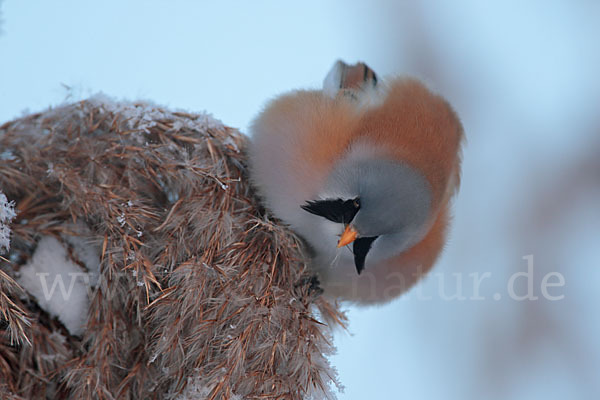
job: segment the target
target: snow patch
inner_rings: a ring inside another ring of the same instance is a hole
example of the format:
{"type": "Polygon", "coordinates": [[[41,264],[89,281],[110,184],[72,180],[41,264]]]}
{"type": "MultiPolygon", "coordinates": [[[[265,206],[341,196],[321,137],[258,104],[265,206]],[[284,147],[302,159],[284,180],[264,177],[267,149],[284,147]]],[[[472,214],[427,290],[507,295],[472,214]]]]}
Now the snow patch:
{"type": "MultiPolygon", "coordinates": [[[[51,315],[58,318],[72,335],[79,335],[83,333],[88,313],[89,306],[88,289],[91,283],[90,274],[83,271],[81,267],[71,260],[68,255],[67,250],[61,242],[52,236],[44,236],[40,241],[30,261],[20,268],[17,280],[22,287],[35,298],[39,306],[51,315]]],[[[82,253],[84,258],[91,263],[96,263],[92,255],[83,253],[83,250],[79,249],[74,251],[82,253]]]]}
{"type": "Polygon", "coordinates": [[[75,224],[66,225],[70,228],[74,230],[77,235],[72,235],[64,234],[60,236],[70,245],[74,258],[84,264],[88,274],[89,285],[94,288],[98,287],[100,276],[100,250],[99,246],[94,245],[82,236],[87,236],[91,235],[89,228],[83,223],[79,221],[75,224]]]}

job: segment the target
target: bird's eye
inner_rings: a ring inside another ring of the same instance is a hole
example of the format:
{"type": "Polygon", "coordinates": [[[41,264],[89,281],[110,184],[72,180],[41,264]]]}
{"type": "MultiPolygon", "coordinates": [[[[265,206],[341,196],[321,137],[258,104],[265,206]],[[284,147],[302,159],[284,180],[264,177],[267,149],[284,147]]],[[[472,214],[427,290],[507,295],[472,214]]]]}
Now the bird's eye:
{"type": "Polygon", "coordinates": [[[309,201],[304,205],[300,207],[308,212],[325,218],[334,222],[347,224],[351,222],[360,208],[360,203],[357,197],[356,199],[345,200],[341,199],[332,199],[309,201]]]}

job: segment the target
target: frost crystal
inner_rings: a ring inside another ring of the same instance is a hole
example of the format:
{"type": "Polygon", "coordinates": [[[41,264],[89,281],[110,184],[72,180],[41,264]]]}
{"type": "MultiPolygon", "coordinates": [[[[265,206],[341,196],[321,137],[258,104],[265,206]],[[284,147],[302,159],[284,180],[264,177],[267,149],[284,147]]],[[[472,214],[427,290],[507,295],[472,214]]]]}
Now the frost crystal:
{"type": "MultiPolygon", "coordinates": [[[[151,128],[157,126],[157,121],[162,121],[169,120],[172,116],[150,102],[139,102],[133,103],[116,101],[102,94],[98,94],[89,99],[89,102],[100,108],[101,110],[113,113],[118,114],[126,120],[129,128],[138,130],[149,133],[151,128]]],[[[188,118],[176,120],[172,125],[172,130],[176,132],[186,129],[201,131],[214,130],[220,130],[224,129],[224,124],[219,120],[213,117],[210,113],[204,112],[197,114],[190,114],[182,109],[179,113],[187,114],[188,118]]]]}
{"type": "Polygon", "coordinates": [[[14,201],[9,202],[5,194],[0,191],[0,254],[5,253],[3,252],[8,251],[10,243],[10,237],[11,231],[9,225],[12,220],[16,215],[14,208],[14,201]]]}
{"type": "Polygon", "coordinates": [[[124,213],[121,213],[121,215],[117,217],[117,220],[121,227],[123,227],[125,225],[126,221],[124,213]]]}
{"type": "Polygon", "coordinates": [[[2,152],[0,152],[0,160],[15,160],[16,157],[15,156],[10,150],[6,150],[2,152]]]}
{"type": "MultiPolygon", "coordinates": [[[[201,399],[205,399],[209,398],[213,388],[212,386],[207,386],[202,382],[202,378],[199,374],[193,377],[189,377],[187,385],[185,389],[175,400],[186,400],[201,399]]],[[[233,400],[242,400],[241,396],[232,393],[230,399],[233,400]]]]}

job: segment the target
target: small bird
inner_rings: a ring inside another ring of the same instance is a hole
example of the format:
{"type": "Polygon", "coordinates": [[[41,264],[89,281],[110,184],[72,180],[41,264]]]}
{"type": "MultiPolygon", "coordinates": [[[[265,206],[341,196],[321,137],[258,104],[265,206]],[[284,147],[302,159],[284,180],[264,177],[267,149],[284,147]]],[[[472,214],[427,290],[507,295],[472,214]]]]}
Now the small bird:
{"type": "Polygon", "coordinates": [[[311,251],[310,263],[326,296],[361,304],[385,303],[406,291],[431,269],[444,246],[449,218],[449,204],[459,185],[463,129],[458,117],[449,104],[418,81],[410,78],[396,78],[380,82],[373,70],[363,63],[350,65],[338,60],[325,78],[322,90],[297,90],[280,96],[271,101],[252,123],[249,159],[252,180],[266,207],[305,240],[311,251]]]}

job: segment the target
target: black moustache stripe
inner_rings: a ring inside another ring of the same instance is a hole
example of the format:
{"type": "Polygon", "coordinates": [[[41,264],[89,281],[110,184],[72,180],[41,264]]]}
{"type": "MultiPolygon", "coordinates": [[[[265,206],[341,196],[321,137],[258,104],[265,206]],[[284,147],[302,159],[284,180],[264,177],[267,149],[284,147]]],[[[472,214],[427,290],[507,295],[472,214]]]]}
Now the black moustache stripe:
{"type": "Polygon", "coordinates": [[[301,208],[308,212],[325,218],[334,222],[347,224],[351,222],[360,208],[360,203],[358,199],[342,200],[344,199],[328,199],[326,200],[307,201],[306,204],[301,206],[301,208]]]}
{"type": "Polygon", "coordinates": [[[365,237],[356,239],[353,243],[353,249],[355,266],[358,274],[360,275],[363,270],[364,270],[366,257],[368,253],[371,248],[372,244],[379,236],[375,236],[373,237],[365,237]]]}

